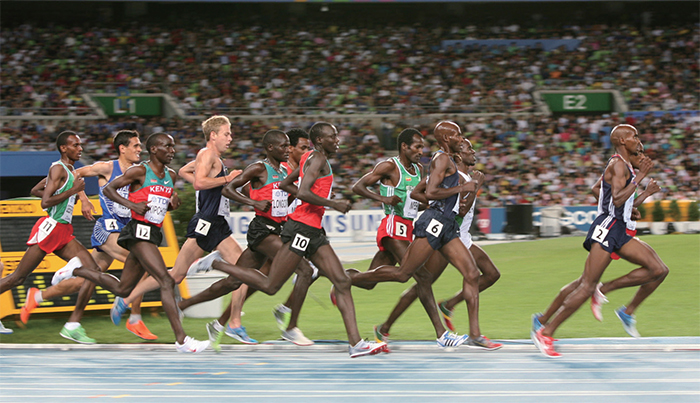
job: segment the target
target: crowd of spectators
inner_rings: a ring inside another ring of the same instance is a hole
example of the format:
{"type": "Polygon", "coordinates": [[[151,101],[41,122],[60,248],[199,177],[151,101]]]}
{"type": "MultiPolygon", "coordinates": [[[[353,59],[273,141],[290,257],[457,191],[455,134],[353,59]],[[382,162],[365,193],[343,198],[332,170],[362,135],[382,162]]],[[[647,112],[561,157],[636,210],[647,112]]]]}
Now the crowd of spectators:
{"type": "Polygon", "coordinates": [[[457,26],[438,28],[419,25],[358,27],[326,24],[220,25],[171,29],[154,22],[150,24],[125,23],[115,27],[90,27],[86,25],[41,27],[28,24],[3,28],[0,43],[1,82],[0,115],[84,115],[91,112],[80,94],[126,87],[133,92],[166,92],[175,96],[186,114],[273,115],[296,115],[323,112],[347,113],[506,112],[531,109],[533,105],[532,92],[539,89],[621,89],[631,110],[697,110],[698,100],[697,84],[700,35],[698,24],[683,24],[641,29],[626,25],[564,25],[525,29],[518,26],[457,26]],[[498,46],[444,46],[443,41],[458,39],[578,39],[578,47],[547,50],[541,47],[498,46]]]}
{"type": "MultiPolygon", "coordinates": [[[[612,115],[579,116],[567,115],[556,117],[526,114],[471,117],[448,117],[459,123],[476,148],[478,161],[476,168],[486,174],[486,184],[478,202],[481,207],[500,206],[509,203],[532,203],[538,206],[559,205],[590,205],[595,203],[589,188],[595,183],[612,151],[609,142],[609,130],[618,123],[632,123],[638,128],[646,152],[656,163],[652,176],[663,189],[654,199],[700,199],[700,118],[698,114],[649,113],[643,117],[612,115]]],[[[84,142],[84,158],[98,160],[116,158],[111,142],[115,132],[121,129],[136,129],[145,137],[156,132],[163,131],[175,136],[177,153],[172,166],[177,167],[191,161],[204,143],[198,120],[154,118],[118,118],[91,123],[66,120],[55,123],[17,122],[16,126],[5,124],[0,131],[0,149],[4,151],[52,149],[54,136],[62,130],[73,130],[79,133],[84,142]]],[[[341,139],[341,150],[331,161],[335,174],[334,190],[338,196],[350,198],[357,203],[354,208],[377,208],[377,203],[354,196],[350,190],[353,183],[380,161],[396,153],[395,139],[399,131],[407,127],[417,127],[426,137],[422,163],[427,166],[431,153],[438,149],[431,133],[436,119],[425,115],[405,116],[398,119],[383,119],[379,129],[369,121],[353,120],[340,116],[331,122],[337,125],[341,139]]],[[[264,157],[260,142],[263,133],[271,129],[309,128],[315,120],[309,117],[291,117],[268,120],[231,120],[234,139],[224,161],[231,168],[240,169],[264,157]]]]}

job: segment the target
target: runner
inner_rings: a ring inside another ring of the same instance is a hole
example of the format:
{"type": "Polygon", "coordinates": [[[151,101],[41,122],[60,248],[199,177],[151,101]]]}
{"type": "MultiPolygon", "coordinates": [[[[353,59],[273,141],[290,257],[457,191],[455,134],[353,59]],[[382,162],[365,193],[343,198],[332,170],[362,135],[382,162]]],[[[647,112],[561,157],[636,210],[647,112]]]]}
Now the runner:
{"type": "MultiPolygon", "coordinates": [[[[618,287],[641,286],[628,307],[622,307],[615,311],[629,335],[638,336],[633,310],[656,289],[668,274],[668,268],[650,246],[627,234],[627,222],[632,219],[632,212],[635,201],[634,195],[639,183],[646,177],[653,167],[653,163],[647,156],[640,156],[643,152],[643,147],[636,129],[632,125],[623,124],[614,127],[610,135],[611,144],[615,147],[616,154],[611,157],[603,173],[598,204],[598,216],[591,225],[583,245],[589,252],[583,273],[579,278],[563,288],[543,315],[533,314],[531,336],[534,343],[545,356],[558,358],[561,354],[555,350],[553,336],[558,327],[576,311],[588,298],[593,296],[599,288],[599,280],[612,259],[611,254],[614,252],[624,259],[641,267],[615,280],[618,287]],[[634,168],[639,168],[639,173],[635,175],[634,168]]],[[[655,186],[652,186],[639,197],[646,198],[655,186]]]]}
{"type": "Polygon", "coordinates": [[[350,289],[351,283],[322,229],[321,223],[326,205],[342,213],[347,213],[351,206],[348,200],[337,201],[329,199],[333,182],[333,174],[328,158],[337,152],[339,140],[337,129],[330,123],[318,122],[310,129],[310,137],[317,149],[304,155],[298,168],[280,183],[279,188],[291,194],[297,193],[297,197],[302,200],[301,204],[288,219],[281,233],[281,240],[284,244],[275,256],[268,277],[257,270],[236,266],[220,261],[214,262],[214,268],[229,273],[241,281],[269,295],[274,295],[295,270],[303,257],[308,257],[318,267],[322,268],[335,285],[338,299],[338,306],[344,321],[350,345],[349,353],[352,358],[367,355],[377,354],[385,349],[386,343],[373,343],[361,339],[356,324],[354,306],[350,289]],[[300,182],[298,192],[293,183],[298,177],[300,182]]]}
{"type": "MultiPolygon", "coordinates": [[[[473,243],[469,230],[473,219],[475,202],[478,191],[483,183],[484,177],[482,173],[478,171],[469,172],[476,163],[476,154],[470,141],[465,139],[459,156],[456,160],[460,174],[466,183],[473,180],[477,182],[477,189],[467,194],[460,202],[460,209],[456,219],[460,225],[460,239],[474,257],[478,268],[482,273],[479,278],[479,293],[488,288],[500,278],[500,273],[487,254],[477,245],[473,243]]],[[[390,329],[393,324],[417,298],[417,287],[414,285],[403,294],[386,322],[375,327],[375,338],[382,340],[388,339],[390,329]]],[[[440,253],[434,253],[424,267],[431,273],[433,283],[437,280],[447,266],[448,263],[440,253]]],[[[455,330],[452,322],[453,308],[460,302],[464,300],[460,291],[451,300],[437,304],[441,311],[447,327],[451,330],[455,330]]],[[[411,194],[415,199],[424,203],[428,202],[425,196],[426,181],[422,180],[411,194]]]]}

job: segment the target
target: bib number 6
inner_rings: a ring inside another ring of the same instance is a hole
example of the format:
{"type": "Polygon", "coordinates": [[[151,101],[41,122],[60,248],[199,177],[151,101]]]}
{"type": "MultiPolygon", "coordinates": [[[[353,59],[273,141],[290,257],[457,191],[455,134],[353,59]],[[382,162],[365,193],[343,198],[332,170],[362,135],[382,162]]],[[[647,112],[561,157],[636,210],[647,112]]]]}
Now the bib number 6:
{"type": "Polygon", "coordinates": [[[435,237],[438,237],[441,233],[444,225],[435,219],[431,219],[426,229],[427,233],[435,237]]]}

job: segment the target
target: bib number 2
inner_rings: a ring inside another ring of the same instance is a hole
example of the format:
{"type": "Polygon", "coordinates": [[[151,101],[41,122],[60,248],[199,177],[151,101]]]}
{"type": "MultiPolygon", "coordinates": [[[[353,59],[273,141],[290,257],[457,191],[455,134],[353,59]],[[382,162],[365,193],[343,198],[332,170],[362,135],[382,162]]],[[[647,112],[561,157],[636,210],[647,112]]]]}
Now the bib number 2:
{"type": "Polygon", "coordinates": [[[594,229],[592,237],[592,240],[597,241],[595,242],[603,243],[608,234],[609,230],[600,225],[597,225],[594,229]]]}

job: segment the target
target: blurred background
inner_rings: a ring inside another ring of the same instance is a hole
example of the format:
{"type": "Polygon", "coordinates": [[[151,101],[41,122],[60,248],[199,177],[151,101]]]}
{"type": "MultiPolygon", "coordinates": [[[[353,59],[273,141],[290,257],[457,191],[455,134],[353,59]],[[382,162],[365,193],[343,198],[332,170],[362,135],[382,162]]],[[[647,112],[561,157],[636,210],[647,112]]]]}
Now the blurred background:
{"type": "MultiPolygon", "coordinates": [[[[215,113],[230,116],[235,137],[224,163],[238,170],[261,158],[260,138],[269,129],[307,128],[323,119],[337,125],[342,138],[341,149],[332,161],[337,196],[353,199],[357,211],[380,207],[351,193],[350,186],[379,161],[396,154],[396,135],[406,127],[418,127],[427,138],[423,162],[438,148],[430,133],[437,120],[448,119],[458,122],[479,153],[477,168],[486,174],[487,181],[478,200],[479,214],[474,233],[531,233],[534,228],[525,221],[520,229],[507,228],[509,206],[528,205],[532,208],[517,210],[538,229],[543,208],[562,207],[544,215],[563,218],[564,231],[585,230],[596,214],[591,189],[611,153],[608,133],[615,124],[630,123],[638,127],[647,155],[657,162],[652,176],[663,188],[643,209],[644,221],[697,221],[700,116],[698,112],[698,46],[700,42],[698,3],[694,1],[617,1],[307,2],[285,1],[241,2],[29,1],[2,1],[0,51],[0,195],[2,199],[27,196],[31,187],[46,174],[50,162],[56,159],[54,139],[62,130],[78,131],[84,142],[83,164],[116,157],[110,140],[119,129],[138,129],[143,139],[160,130],[175,136],[177,147],[174,169],[192,160],[204,143],[199,123],[215,113]],[[651,217],[657,200],[664,216],[651,217]]],[[[87,193],[97,193],[96,180],[87,193]]]]}

